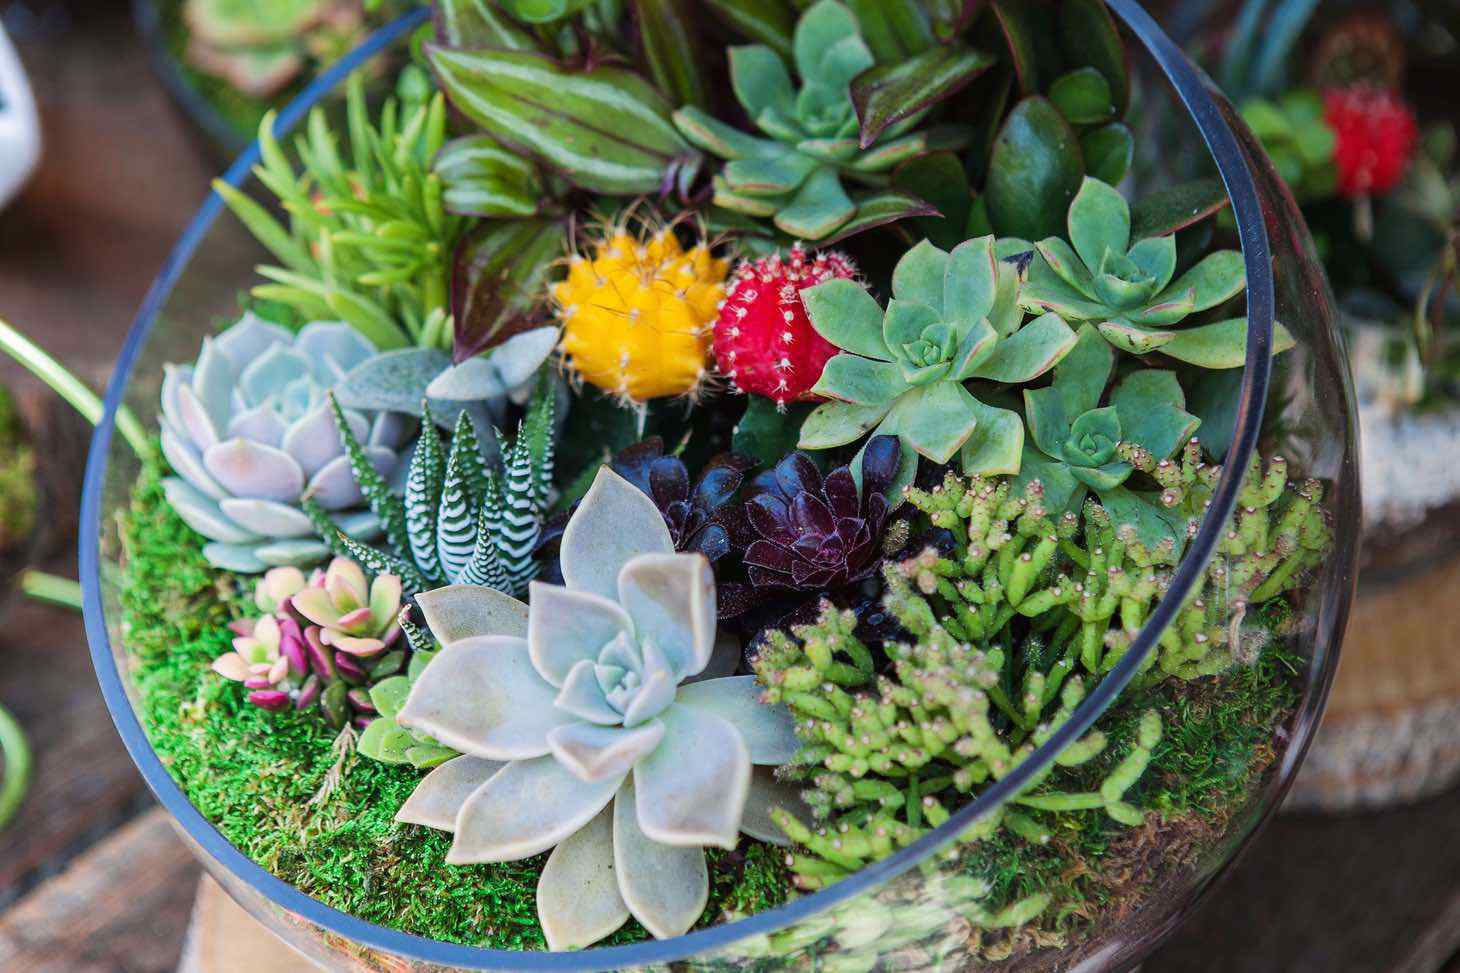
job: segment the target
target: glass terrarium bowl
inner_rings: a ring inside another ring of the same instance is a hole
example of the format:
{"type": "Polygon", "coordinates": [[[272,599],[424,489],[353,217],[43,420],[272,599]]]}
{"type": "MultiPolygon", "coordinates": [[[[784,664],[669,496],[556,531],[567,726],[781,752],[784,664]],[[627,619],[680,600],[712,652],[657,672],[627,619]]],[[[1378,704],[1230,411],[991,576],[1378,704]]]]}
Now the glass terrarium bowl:
{"type": "MultiPolygon", "coordinates": [[[[924,839],[824,890],[797,898],[779,908],[670,939],[566,953],[496,951],[423,939],[331,909],[275,877],[229,843],[189,801],[152,748],[136,711],[117,581],[124,552],[115,527],[138,474],[138,461],[113,428],[118,408],[130,408],[146,423],[155,418],[163,362],[189,359],[213,323],[232,310],[261,252],[212,195],[189,227],[146,299],[113,376],[86,475],[81,552],[88,630],[100,683],[120,732],[139,769],[211,874],[270,930],[318,962],[335,969],[408,970],[472,969],[559,970],[658,968],[683,960],[692,968],[960,969],[978,966],[969,949],[971,901],[958,881],[964,834],[1011,799],[1100,717],[1135,676],[1214,555],[1236,505],[1240,477],[1262,442],[1264,457],[1280,448],[1293,470],[1322,482],[1334,543],[1312,579],[1292,600],[1293,649],[1303,661],[1294,677],[1301,699],[1275,734],[1273,761],[1218,836],[1170,870],[1141,902],[1066,949],[1045,949],[985,968],[1117,970],[1138,962],[1191,910],[1278,804],[1304,755],[1323,707],[1352,593],[1358,518],[1355,433],[1346,360],[1335,336],[1332,298],[1296,207],[1233,111],[1135,2],[1109,2],[1150,67],[1146,110],[1186,111],[1191,153],[1208,148],[1229,195],[1247,270],[1249,329],[1246,364],[1234,406],[1234,434],[1221,480],[1165,596],[1129,650],[1050,740],[924,839]],[[1274,360],[1271,355],[1275,317],[1294,335],[1296,347],[1274,360]]],[[[280,118],[281,129],[291,128],[352,69],[404,42],[426,16],[424,10],[390,25],[316,81],[280,118]]],[[[247,189],[257,148],[245,152],[224,178],[247,189]]]]}

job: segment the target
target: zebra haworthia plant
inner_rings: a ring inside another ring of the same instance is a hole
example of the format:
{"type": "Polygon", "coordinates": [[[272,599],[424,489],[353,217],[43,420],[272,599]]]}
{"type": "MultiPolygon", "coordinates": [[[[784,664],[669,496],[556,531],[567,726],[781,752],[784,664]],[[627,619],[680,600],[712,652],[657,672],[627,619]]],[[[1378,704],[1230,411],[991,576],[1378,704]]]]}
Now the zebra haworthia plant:
{"type": "Polygon", "coordinates": [[[762,704],[754,676],[715,676],[733,670],[739,651],[716,653],[716,582],[703,555],[676,553],[669,530],[651,499],[604,466],[564,531],[561,560],[566,587],[533,583],[530,607],[485,587],[459,586],[420,596],[433,633],[445,647],[416,680],[395,719],[400,726],[420,731],[463,753],[421,781],[396,820],[454,832],[448,864],[517,861],[553,849],[537,884],[538,914],[550,949],[584,947],[612,933],[632,915],[659,939],[682,935],[701,917],[710,889],[704,846],[734,848],[742,831],[764,840],[778,840],[771,808],[799,808],[795,793],[778,785],[765,768],[786,762],[798,745],[786,709],[762,704]]]}
{"type": "Polygon", "coordinates": [[[411,593],[454,584],[481,584],[509,594],[522,593],[539,568],[533,554],[541,530],[552,480],[555,397],[551,381],[545,376],[539,383],[513,442],[496,432],[501,469],[489,468],[483,459],[475,424],[465,411],[458,418],[449,449],[444,446],[426,406],[420,436],[409,468],[403,500],[365,462],[357,444],[342,430],[360,488],[384,529],[389,550],[374,550],[335,533],[334,537],[345,551],[376,571],[385,570],[400,576],[411,593]]]}

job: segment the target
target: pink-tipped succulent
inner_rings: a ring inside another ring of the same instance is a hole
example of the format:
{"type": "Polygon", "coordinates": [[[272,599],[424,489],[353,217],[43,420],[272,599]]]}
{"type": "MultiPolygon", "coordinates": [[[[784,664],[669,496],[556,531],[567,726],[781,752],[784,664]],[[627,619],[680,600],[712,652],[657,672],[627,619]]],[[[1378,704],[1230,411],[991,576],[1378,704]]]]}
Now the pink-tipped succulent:
{"type": "Polygon", "coordinates": [[[291,689],[305,679],[308,669],[303,640],[298,626],[291,618],[282,620],[272,615],[264,615],[256,620],[242,623],[233,642],[233,650],[216,659],[212,665],[213,670],[228,679],[243,683],[250,702],[267,710],[281,710],[292,703],[291,689]]]}
{"type": "Polygon", "coordinates": [[[257,583],[253,598],[263,616],[233,623],[233,650],[216,659],[211,668],[226,678],[244,683],[250,703],[271,711],[318,707],[332,725],[339,727],[350,721],[363,726],[377,715],[368,690],[375,684],[406,669],[408,652],[403,644],[399,649],[402,582],[398,577],[383,573],[370,582],[357,563],[341,557],[308,578],[296,568],[286,567],[269,570],[257,583]]]}
{"type": "Polygon", "coordinates": [[[738,267],[714,328],[714,352],[718,368],[740,391],[769,398],[782,407],[791,402],[821,397],[810,394],[827,362],[839,350],[812,328],[800,296],[803,289],[835,279],[855,277],[857,269],[846,255],[831,251],[808,254],[798,242],[786,256],[778,253],[753,261],[743,261],[738,267]]]}
{"type": "Polygon", "coordinates": [[[353,561],[343,558],[335,558],[324,573],[316,571],[307,586],[290,597],[289,602],[292,609],[320,630],[319,639],[323,645],[355,657],[366,658],[380,654],[396,641],[401,631],[398,622],[401,607],[402,583],[398,576],[383,573],[368,583],[364,571],[353,561]]]}

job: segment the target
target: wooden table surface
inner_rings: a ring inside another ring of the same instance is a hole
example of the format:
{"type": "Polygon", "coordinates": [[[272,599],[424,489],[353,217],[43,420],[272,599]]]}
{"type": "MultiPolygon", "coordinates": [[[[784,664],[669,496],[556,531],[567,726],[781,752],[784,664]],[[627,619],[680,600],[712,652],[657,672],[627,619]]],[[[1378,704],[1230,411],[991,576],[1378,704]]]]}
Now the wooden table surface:
{"type": "MultiPolygon", "coordinates": [[[[0,315],[32,334],[83,375],[103,379],[149,281],[205,192],[210,172],[149,69],[121,2],[0,2],[37,87],[47,142],[40,176],[0,218],[0,315]]],[[[114,732],[95,685],[80,619],[62,610],[10,602],[0,632],[0,698],[29,729],[37,752],[37,782],[18,819],[0,837],[0,970],[161,972],[176,967],[198,870],[144,789],[114,732]]],[[[1460,919],[1460,795],[1451,794],[1407,810],[1344,819],[1282,818],[1272,825],[1208,903],[1145,967],[1147,973],[1460,971],[1454,960],[1460,919]]],[[[45,395],[13,366],[0,362],[0,380],[19,389],[31,415],[46,416],[45,395]]],[[[67,447],[47,452],[70,457],[85,435],[73,425],[54,435],[67,447]]],[[[64,543],[45,566],[61,572],[74,571],[74,560],[64,543]]],[[[80,475],[69,458],[59,480],[80,475]]]]}

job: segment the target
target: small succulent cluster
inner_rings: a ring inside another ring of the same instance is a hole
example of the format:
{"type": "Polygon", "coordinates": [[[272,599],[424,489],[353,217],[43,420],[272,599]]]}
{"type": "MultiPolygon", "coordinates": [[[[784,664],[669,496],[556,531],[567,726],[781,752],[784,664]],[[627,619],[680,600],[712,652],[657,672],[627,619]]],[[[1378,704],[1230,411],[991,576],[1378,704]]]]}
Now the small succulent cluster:
{"type": "MultiPolygon", "coordinates": [[[[927,835],[1050,740],[1129,648],[1164,596],[1218,482],[1194,434],[1220,441],[1225,422],[1210,371],[1244,364],[1247,319],[1226,316],[1246,286],[1241,255],[1178,233],[1222,206],[1198,184],[1131,206],[1115,188],[1131,165],[1130,86],[1118,32],[1097,0],[1025,4],[728,3],[438,0],[433,22],[390,100],[368,111],[363,75],[351,78],[341,134],[320,111],[287,146],[266,119],[257,174],[285,217],[222,185],[224,199],[275,257],[254,297],[301,331],[248,318],[206,343],[195,366],[168,369],[162,396],[168,498],[220,567],[259,572],[258,609],[214,668],[266,710],[319,709],[366,758],[424,774],[396,820],[451,833],[448,866],[545,859],[536,886],[538,918],[550,949],[588,947],[634,918],[655,938],[679,936],[701,921],[711,889],[743,836],[784,846],[796,885],[818,890],[927,835]],[[692,44],[702,15],[747,41],[721,58],[692,44]],[[756,135],[710,113],[718,73],[725,76],[756,135]],[[951,99],[998,62],[977,96],[951,99]]],[[[1270,603],[1307,583],[1331,543],[1321,488],[1274,460],[1248,471],[1231,529],[1114,722],[1090,727],[1032,784],[962,838],[960,874],[943,876],[935,909],[890,893],[845,912],[875,937],[931,949],[1068,910],[1048,890],[996,896],[976,876],[995,830],[1002,850],[1138,826],[1175,681],[1225,673],[1259,654],[1284,610],[1270,603]]],[[[829,917],[794,934],[855,938],[829,917]]],[[[1294,343],[1278,325],[1274,352],[1294,343]]]]}
{"type": "Polygon", "coordinates": [[[793,402],[816,398],[812,390],[827,363],[839,350],[812,328],[800,295],[807,288],[832,280],[855,278],[857,269],[848,257],[832,250],[809,253],[798,243],[784,256],[779,252],[737,265],[714,329],[714,353],[718,369],[735,390],[768,398],[782,408],[793,402]]]}
{"type": "Polygon", "coordinates": [[[520,594],[539,570],[534,555],[542,530],[553,475],[555,398],[550,380],[542,379],[513,441],[496,432],[501,469],[489,468],[483,458],[475,425],[467,412],[460,413],[449,451],[443,447],[428,406],[406,479],[404,498],[399,497],[367,461],[361,445],[352,438],[341,409],[335,406],[340,433],[360,490],[384,529],[388,549],[376,550],[333,530],[320,509],[306,505],[321,534],[330,543],[373,569],[398,574],[411,594],[450,584],[481,584],[509,594],[520,594]]]}
{"type": "Polygon", "coordinates": [[[1026,324],[1019,301],[1020,283],[1016,266],[996,258],[992,236],[961,243],[950,254],[925,241],[903,255],[892,275],[893,297],[884,312],[867,291],[853,281],[832,281],[807,291],[805,299],[812,326],[843,352],[830,360],[813,391],[834,400],[813,411],[801,429],[800,446],[823,450],[856,441],[865,434],[898,436],[905,458],[899,488],[912,481],[918,454],[941,466],[958,455],[965,470],[978,473],[1017,472],[1023,428],[1016,413],[980,400],[965,385],[972,380],[1006,384],[1027,384],[1057,364],[1074,345],[1074,334],[1058,316],[1050,313],[1026,324]]]}
{"type": "MultiPolygon", "coordinates": [[[[176,475],[163,481],[170,504],[188,524],[209,541],[203,553],[218,568],[257,574],[274,565],[308,567],[323,561],[330,550],[314,537],[314,524],[300,507],[307,496],[331,528],[361,539],[373,537],[381,527],[372,514],[360,508],[362,500],[327,397],[329,387],[376,349],[349,324],[315,321],[297,334],[248,312],[216,337],[206,338],[195,364],[166,367],[161,393],[161,448],[176,475]]],[[[410,421],[394,413],[365,413],[349,409],[340,419],[360,446],[355,458],[382,479],[391,475],[409,431],[410,421]]]]}
{"type": "Polygon", "coordinates": [[[402,591],[400,578],[383,573],[370,581],[357,563],[338,557],[324,570],[316,569],[309,577],[293,566],[272,568],[255,585],[255,604],[262,615],[234,623],[233,649],[213,661],[213,671],[246,687],[248,702],[267,711],[317,709],[332,727],[343,728],[348,722],[365,728],[378,712],[371,698],[372,687],[407,668],[409,647],[401,644],[402,591]]]}
{"type": "Polygon", "coordinates": [[[666,396],[694,396],[700,392],[709,374],[708,362],[712,330],[723,295],[728,263],[714,256],[703,241],[685,251],[671,226],[635,231],[627,217],[586,246],[590,254],[571,257],[566,279],[551,289],[562,330],[561,348],[566,367],[578,378],[629,403],[638,404],[666,396]]]}
{"type": "MultiPolygon", "coordinates": [[[[984,783],[1004,777],[1068,719],[1085,694],[1082,680],[1057,667],[1045,673],[1037,656],[1010,653],[987,642],[971,642],[950,632],[929,601],[891,569],[884,604],[906,631],[910,640],[883,645],[890,665],[879,674],[870,648],[856,637],[856,614],[825,604],[816,623],[773,632],[753,662],[769,700],[783,702],[795,717],[800,749],[785,773],[807,784],[803,794],[816,820],[810,826],[779,810],[772,815],[801,850],[788,859],[799,884],[811,890],[824,887],[909,844],[946,821],[955,807],[984,783]],[[1013,666],[1019,695],[1011,700],[1002,687],[1006,666],[1013,666]]],[[[1160,717],[1152,710],[1144,719],[1140,738],[1095,790],[1070,793],[1037,784],[998,814],[1002,826],[1023,837],[1046,843],[1051,835],[1035,811],[1101,810],[1122,824],[1139,825],[1145,814],[1122,798],[1145,770],[1160,735],[1160,717]]],[[[1058,766],[1079,767],[1101,754],[1109,742],[1097,729],[1064,750],[1058,766]]]]}
{"type": "MultiPolygon", "coordinates": [[[[1177,261],[1175,235],[1171,234],[1130,241],[1131,208],[1122,195],[1110,185],[1087,177],[1068,210],[1067,238],[1051,237],[1039,242],[1020,300],[1029,309],[1053,312],[1068,322],[1094,322],[1105,339],[1125,352],[1142,356],[1154,352],[1204,368],[1236,368],[1245,362],[1246,318],[1237,318],[1177,329],[1188,316],[1223,305],[1242,291],[1245,281],[1241,254],[1233,250],[1212,251],[1173,282],[1177,261]]],[[[1275,323],[1274,354],[1293,347],[1293,339],[1282,326],[1275,323]]]]}
{"type": "Polygon", "coordinates": [[[1024,391],[1025,414],[1033,445],[1026,444],[1021,480],[1041,479],[1045,502],[1056,512],[1077,505],[1086,487],[1104,496],[1127,482],[1134,468],[1118,456],[1120,446],[1138,447],[1159,461],[1169,459],[1192,437],[1201,421],[1185,411],[1185,395],[1174,371],[1142,368],[1125,374],[1106,397],[1105,391],[1115,370],[1115,351],[1091,323],[1082,326],[1074,349],[1056,368],[1050,385],[1024,391]]]}
{"type": "Polygon", "coordinates": [[[429,596],[451,600],[428,624],[445,649],[424,668],[395,717],[398,726],[424,732],[463,753],[423,779],[396,819],[454,833],[448,863],[515,861],[553,849],[537,885],[538,914],[551,949],[584,947],[610,934],[632,915],[658,938],[682,935],[700,918],[710,890],[703,846],[734,848],[741,830],[771,839],[770,805],[796,806],[792,796],[752,768],[781,764],[795,748],[788,715],[777,707],[761,705],[753,677],[720,675],[725,659],[716,657],[715,584],[708,563],[700,554],[677,553],[659,510],[642,491],[603,467],[563,533],[561,562],[566,586],[533,584],[530,608],[490,588],[466,586],[429,596]]]}
{"type": "Polygon", "coordinates": [[[949,125],[909,134],[910,125],[922,119],[916,114],[906,123],[890,126],[870,142],[863,134],[852,97],[852,80],[874,66],[875,57],[863,38],[856,14],[839,0],[821,0],[800,15],[792,43],[798,87],[794,85],[785,60],[772,48],[760,44],[730,48],[731,80],[738,102],[765,137],[750,136],[718,121],[694,105],[681,108],[673,118],[683,135],[703,150],[728,161],[714,180],[714,202],[728,210],[771,219],[777,229],[794,238],[816,241],[827,239],[852,221],[867,201],[847,192],[843,179],[876,187],[896,165],[934,149],[959,149],[971,139],[970,129],[949,125]]]}

